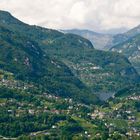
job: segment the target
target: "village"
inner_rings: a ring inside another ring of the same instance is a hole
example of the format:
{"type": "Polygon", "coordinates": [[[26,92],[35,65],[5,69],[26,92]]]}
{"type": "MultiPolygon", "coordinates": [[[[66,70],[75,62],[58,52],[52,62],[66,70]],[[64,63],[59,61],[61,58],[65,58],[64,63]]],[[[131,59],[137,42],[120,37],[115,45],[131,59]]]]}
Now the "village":
{"type": "MultiPolygon", "coordinates": [[[[55,134],[59,131],[61,127],[66,127],[67,122],[67,118],[72,118],[73,122],[77,122],[80,126],[81,131],[78,132],[80,137],[87,139],[98,138],[96,139],[103,137],[102,131],[106,131],[109,138],[118,136],[122,136],[127,138],[140,137],[140,132],[139,125],[140,119],[139,120],[140,113],[139,106],[140,99],[140,95],[134,94],[125,98],[116,98],[112,100],[108,100],[102,105],[88,105],[76,102],[70,98],[64,98],[51,94],[45,92],[41,92],[38,94],[34,94],[35,86],[31,84],[27,84],[23,82],[15,80],[12,74],[4,71],[0,71],[0,86],[4,88],[8,87],[10,92],[10,88],[16,92],[16,90],[21,91],[21,94],[17,93],[12,97],[8,98],[4,95],[4,97],[0,99],[0,106],[2,110],[8,116],[12,118],[20,119],[24,116],[28,116],[32,118],[41,117],[45,115],[50,116],[55,116],[59,118],[57,121],[53,118],[49,124],[45,118],[42,124],[47,123],[46,130],[31,132],[30,131],[29,136],[34,137],[41,135],[50,136],[55,134]],[[100,124],[103,126],[100,128],[100,124]],[[32,93],[29,92],[32,91],[32,93]]],[[[1,138],[5,139],[4,137],[1,138]]]]}
{"type": "MultiPolygon", "coordinates": [[[[73,100],[70,98],[61,98],[57,96],[46,93],[41,93],[43,94],[37,95],[35,96],[33,101],[29,103],[25,100],[21,101],[20,102],[15,99],[1,99],[0,102],[0,106],[7,109],[7,113],[9,116],[19,118],[24,115],[34,116],[43,115],[44,113],[51,114],[58,116],[61,115],[65,116],[69,116],[82,124],[84,121],[84,132],[79,134],[83,137],[85,137],[89,139],[93,137],[93,136],[98,138],[102,136],[101,132],[96,133],[96,134],[92,132],[92,129],[95,129],[95,125],[97,128],[98,124],[98,123],[102,123],[104,126],[106,130],[107,128],[109,137],[112,137],[117,134],[118,135],[122,135],[125,137],[134,137],[132,136],[140,137],[140,129],[136,126],[139,122],[139,118],[140,112],[139,114],[134,106],[133,108],[127,105],[128,102],[133,104],[136,101],[140,101],[140,100],[139,96],[131,96],[124,99],[117,99],[120,100],[116,102],[114,101],[107,101],[106,106],[85,105],[85,104],[78,103],[73,100]],[[86,125],[90,126],[91,128],[90,132],[89,133],[89,129],[86,128],[87,126],[86,125]],[[121,124],[121,128],[120,130],[120,126],[121,124]]],[[[59,128],[65,121],[63,123],[62,119],[60,122],[54,123],[50,126],[49,130],[33,132],[30,133],[30,136],[45,135],[52,135],[50,134],[55,132],[53,131],[59,129],[59,128]]]]}

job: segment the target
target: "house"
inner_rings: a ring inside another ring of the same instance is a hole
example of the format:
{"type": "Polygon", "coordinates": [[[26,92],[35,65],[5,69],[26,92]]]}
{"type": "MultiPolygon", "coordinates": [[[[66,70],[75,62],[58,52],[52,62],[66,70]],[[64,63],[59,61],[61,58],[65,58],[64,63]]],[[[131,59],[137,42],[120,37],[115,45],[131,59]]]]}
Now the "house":
{"type": "Polygon", "coordinates": [[[55,129],[58,127],[54,125],[53,124],[52,128],[55,129]]]}
{"type": "Polygon", "coordinates": [[[98,111],[100,110],[95,110],[94,113],[91,114],[91,118],[94,119],[98,117],[99,119],[103,119],[105,115],[105,113],[103,112],[98,111]]]}
{"type": "Polygon", "coordinates": [[[35,113],[36,112],[32,109],[30,109],[28,110],[29,114],[30,114],[34,115],[35,113]]]}

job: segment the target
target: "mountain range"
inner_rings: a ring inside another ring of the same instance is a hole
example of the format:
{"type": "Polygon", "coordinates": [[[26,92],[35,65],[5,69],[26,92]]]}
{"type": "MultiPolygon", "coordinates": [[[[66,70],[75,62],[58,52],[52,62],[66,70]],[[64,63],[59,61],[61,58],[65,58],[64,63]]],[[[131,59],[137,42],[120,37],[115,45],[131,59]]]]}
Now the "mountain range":
{"type": "Polygon", "coordinates": [[[140,139],[140,61],[140,41],[139,26],[123,34],[109,35],[101,34],[86,30],[83,31],[79,30],[72,31],[76,33],[67,33],[63,31],[54,30],[33,25],[29,25],[12,16],[9,12],[4,11],[0,11],[0,139],[3,140],[7,139],[20,140],[94,140],[125,140],[129,139],[138,140],[140,139]]]}
{"type": "Polygon", "coordinates": [[[78,35],[70,34],[63,33],[56,30],[49,29],[37,26],[32,26],[24,23],[20,21],[14,17],[9,13],[4,11],[0,11],[0,69],[2,69],[13,73],[16,79],[22,80],[26,82],[30,82],[40,87],[45,91],[59,96],[66,97],[70,97],[76,100],[81,101],[87,103],[95,103],[99,102],[98,97],[93,93],[100,92],[114,92],[120,89],[130,85],[130,86],[138,82],[139,82],[139,75],[135,69],[126,57],[116,52],[107,52],[99,50],[96,50],[90,41],[78,35]]]}
{"type": "Polygon", "coordinates": [[[95,48],[101,50],[109,50],[111,47],[119,44],[126,41],[131,38],[139,34],[140,34],[140,25],[138,25],[138,26],[132,29],[127,31],[127,32],[119,34],[108,34],[98,33],[91,30],[83,30],[77,29],[63,30],[59,30],[65,33],[70,33],[82,36],[82,37],[86,38],[91,41],[95,48]]]}
{"type": "MultiPolygon", "coordinates": [[[[35,39],[41,37],[42,38],[41,34],[39,34],[44,32],[41,28],[30,26],[21,22],[15,18],[10,15],[9,13],[1,11],[0,14],[0,65],[0,69],[11,72],[13,73],[16,79],[22,80],[27,83],[32,83],[38,86],[38,87],[42,87],[44,91],[54,94],[58,96],[76,98],[74,99],[79,100],[85,102],[90,102],[89,100],[92,99],[91,102],[97,101],[95,95],[91,94],[90,93],[88,89],[79,79],[75,77],[69,68],[63,63],[58,60],[50,58],[41,48],[39,44],[40,42],[35,39]],[[33,35],[36,34],[36,38],[33,35]]],[[[57,32],[55,31],[51,33],[50,34],[50,30],[45,31],[49,33],[44,35],[49,35],[53,35],[53,34],[57,36],[57,32]]]]}
{"type": "Polygon", "coordinates": [[[113,39],[113,35],[107,34],[103,34],[99,33],[89,30],[88,30],[72,29],[70,30],[59,30],[62,31],[64,33],[70,33],[82,36],[82,37],[86,38],[91,41],[95,48],[101,50],[107,50],[109,45],[110,45],[113,39]]]}
{"type": "Polygon", "coordinates": [[[138,25],[138,26],[124,33],[120,34],[113,35],[109,34],[105,34],[97,33],[92,31],[86,30],[80,30],[76,29],[68,30],[63,30],[62,32],[66,33],[70,33],[79,35],[84,37],[90,40],[96,49],[108,51],[111,51],[120,53],[126,56],[133,65],[137,70],[140,74],[140,50],[139,46],[140,42],[140,25],[138,25]]]}

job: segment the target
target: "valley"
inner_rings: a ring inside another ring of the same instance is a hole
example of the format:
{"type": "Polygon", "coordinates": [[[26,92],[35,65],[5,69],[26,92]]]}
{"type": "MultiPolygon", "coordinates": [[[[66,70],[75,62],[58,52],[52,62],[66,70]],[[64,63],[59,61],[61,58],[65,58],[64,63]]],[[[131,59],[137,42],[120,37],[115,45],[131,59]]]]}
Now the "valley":
{"type": "Polygon", "coordinates": [[[139,26],[123,34],[111,35],[103,35],[85,30],[81,32],[80,30],[72,31],[59,31],[33,25],[29,25],[12,16],[9,12],[4,11],[0,11],[0,139],[3,140],[7,139],[10,140],[127,140],[131,139],[136,140],[140,139],[140,82],[139,47],[140,43],[139,30],[139,26]],[[89,34],[93,35],[91,38],[89,34]]]}

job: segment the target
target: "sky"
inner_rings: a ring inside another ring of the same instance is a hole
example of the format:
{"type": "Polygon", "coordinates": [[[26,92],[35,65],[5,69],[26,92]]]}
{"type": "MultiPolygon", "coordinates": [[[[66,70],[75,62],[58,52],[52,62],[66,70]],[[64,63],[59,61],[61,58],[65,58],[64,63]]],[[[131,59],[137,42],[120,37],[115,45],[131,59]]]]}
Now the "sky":
{"type": "Polygon", "coordinates": [[[87,29],[99,32],[118,32],[116,31],[122,32],[126,30],[134,27],[140,24],[140,0],[0,0],[0,9],[3,10],[11,12],[12,14],[21,20],[29,24],[42,26],[44,27],[56,29],[70,29],[74,28],[83,29],[87,29]]]}

